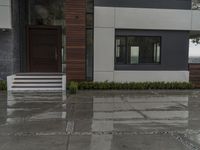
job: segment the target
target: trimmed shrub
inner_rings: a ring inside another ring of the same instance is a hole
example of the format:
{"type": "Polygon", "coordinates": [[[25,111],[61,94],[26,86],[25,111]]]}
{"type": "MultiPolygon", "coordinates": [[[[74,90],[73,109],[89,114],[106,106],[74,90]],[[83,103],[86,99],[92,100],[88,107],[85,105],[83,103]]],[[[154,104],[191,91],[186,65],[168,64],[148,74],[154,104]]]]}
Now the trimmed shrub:
{"type": "Polygon", "coordinates": [[[69,85],[69,90],[70,94],[76,94],[78,90],[78,83],[73,81],[71,81],[69,85]]]}
{"type": "Polygon", "coordinates": [[[0,80],[0,91],[4,91],[7,90],[7,82],[3,80],[0,80]]]}
{"type": "Polygon", "coordinates": [[[115,90],[137,90],[154,89],[192,89],[193,87],[191,83],[183,82],[134,82],[126,83],[110,82],[104,81],[106,82],[83,82],[77,83],[78,85],[78,89],[83,90],[108,90],[110,89],[115,90]]]}

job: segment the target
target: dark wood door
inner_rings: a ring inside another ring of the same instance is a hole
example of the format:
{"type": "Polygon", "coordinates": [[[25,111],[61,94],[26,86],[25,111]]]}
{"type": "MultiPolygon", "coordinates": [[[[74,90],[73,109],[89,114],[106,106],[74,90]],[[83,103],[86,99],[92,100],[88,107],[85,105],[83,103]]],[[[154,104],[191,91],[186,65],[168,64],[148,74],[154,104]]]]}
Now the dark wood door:
{"type": "Polygon", "coordinates": [[[61,41],[62,43],[61,36],[61,27],[57,26],[29,26],[27,30],[27,38],[28,44],[27,42],[28,48],[27,47],[28,52],[27,54],[28,60],[28,71],[31,72],[61,72],[61,41]]]}

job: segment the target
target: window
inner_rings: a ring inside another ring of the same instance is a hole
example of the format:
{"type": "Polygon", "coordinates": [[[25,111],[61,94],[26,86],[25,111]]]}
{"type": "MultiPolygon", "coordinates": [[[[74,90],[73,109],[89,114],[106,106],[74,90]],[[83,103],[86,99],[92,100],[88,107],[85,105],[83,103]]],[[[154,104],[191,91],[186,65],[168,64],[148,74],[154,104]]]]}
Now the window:
{"type": "Polygon", "coordinates": [[[161,37],[140,36],[139,36],[117,36],[116,39],[115,59],[115,64],[118,65],[126,65],[145,64],[159,64],[160,62],[160,53],[161,47],[160,49],[161,41],[161,37]]]}
{"type": "Polygon", "coordinates": [[[118,37],[116,40],[116,53],[115,51],[116,55],[116,60],[117,64],[125,64],[125,60],[126,54],[125,56],[126,52],[125,54],[126,50],[126,42],[125,38],[122,37],[118,37]]]}
{"type": "Polygon", "coordinates": [[[200,1],[198,0],[192,0],[192,9],[197,10],[199,10],[200,8],[200,1]]]}
{"type": "Polygon", "coordinates": [[[130,55],[131,58],[130,63],[133,64],[138,64],[139,62],[139,47],[137,46],[131,46],[131,57],[130,55]]]}
{"type": "Polygon", "coordinates": [[[86,35],[87,39],[86,52],[86,79],[89,80],[93,80],[93,36],[94,28],[93,30],[94,22],[94,1],[92,0],[86,0],[87,4],[86,11],[86,24],[87,22],[86,27],[86,35]]]}
{"type": "Polygon", "coordinates": [[[62,25],[64,22],[65,21],[64,16],[64,0],[29,0],[29,24],[34,25],[62,25]]]}

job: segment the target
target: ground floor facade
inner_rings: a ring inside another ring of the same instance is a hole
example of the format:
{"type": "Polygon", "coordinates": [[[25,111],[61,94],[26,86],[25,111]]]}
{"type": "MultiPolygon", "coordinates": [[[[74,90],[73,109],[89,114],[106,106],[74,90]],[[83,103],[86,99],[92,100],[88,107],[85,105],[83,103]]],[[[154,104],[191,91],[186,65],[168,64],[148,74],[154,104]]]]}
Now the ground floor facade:
{"type": "Polygon", "coordinates": [[[191,10],[191,0],[184,1],[170,0],[173,2],[168,3],[162,1],[152,4],[145,0],[138,2],[131,2],[127,0],[117,2],[113,1],[95,0],[96,1],[89,0],[85,1],[81,0],[76,1],[70,0],[28,0],[14,0],[5,5],[1,1],[0,6],[7,6],[6,9],[10,8],[10,26],[0,24],[0,42],[1,46],[0,51],[0,79],[6,79],[6,76],[21,72],[59,72],[66,73],[67,80],[71,80],[82,81],[86,80],[91,81],[104,81],[127,82],[163,81],[170,82],[176,81],[185,82],[189,81],[188,61],[189,39],[190,34],[195,32],[200,31],[198,16],[200,16],[200,12],[191,10]]]}

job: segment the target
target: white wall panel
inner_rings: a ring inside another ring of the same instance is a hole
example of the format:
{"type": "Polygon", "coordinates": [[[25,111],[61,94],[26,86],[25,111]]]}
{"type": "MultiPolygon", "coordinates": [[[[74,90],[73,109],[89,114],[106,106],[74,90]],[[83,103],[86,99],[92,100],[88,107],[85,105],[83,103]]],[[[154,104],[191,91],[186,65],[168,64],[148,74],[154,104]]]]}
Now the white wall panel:
{"type": "Polygon", "coordinates": [[[0,0],[0,5],[5,5],[10,6],[11,5],[11,1],[9,0],[0,0]]]}
{"type": "Polygon", "coordinates": [[[113,75],[113,71],[109,72],[105,72],[101,71],[102,72],[96,72],[95,70],[94,75],[94,81],[98,82],[107,81],[112,82],[114,80],[113,75]]]}
{"type": "Polygon", "coordinates": [[[11,7],[10,0],[0,0],[0,28],[4,28],[9,29],[11,28],[11,7]]]}
{"type": "Polygon", "coordinates": [[[121,29],[142,29],[163,30],[189,30],[196,31],[200,30],[200,11],[198,10],[185,10],[167,9],[163,9],[141,8],[123,8],[115,7],[97,7],[96,5],[95,10],[95,19],[94,26],[97,27],[102,27],[107,28],[109,27],[121,29]]]}
{"type": "Polygon", "coordinates": [[[192,13],[192,30],[196,31],[200,31],[200,11],[198,10],[193,10],[192,13]]]}
{"type": "Polygon", "coordinates": [[[115,27],[117,28],[121,28],[140,29],[154,29],[173,30],[190,30],[191,28],[191,11],[189,10],[178,10],[158,9],[154,9],[126,8],[116,8],[116,15],[115,13],[116,18],[115,27]]]}
{"type": "Polygon", "coordinates": [[[95,28],[94,31],[94,71],[113,71],[114,67],[114,51],[115,33],[114,28],[95,28]]]}
{"type": "Polygon", "coordinates": [[[114,22],[115,16],[114,18],[115,14],[115,9],[110,7],[97,7],[95,8],[94,17],[94,26],[97,27],[114,27],[114,26],[115,20],[114,22]]]}
{"type": "Polygon", "coordinates": [[[189,71],[114,71],[114,81],[119,82],[147,82],[145,81],[152,82],[157,81],[174,82],[174,81],[181,82],[189,82],[189,71]]]}

